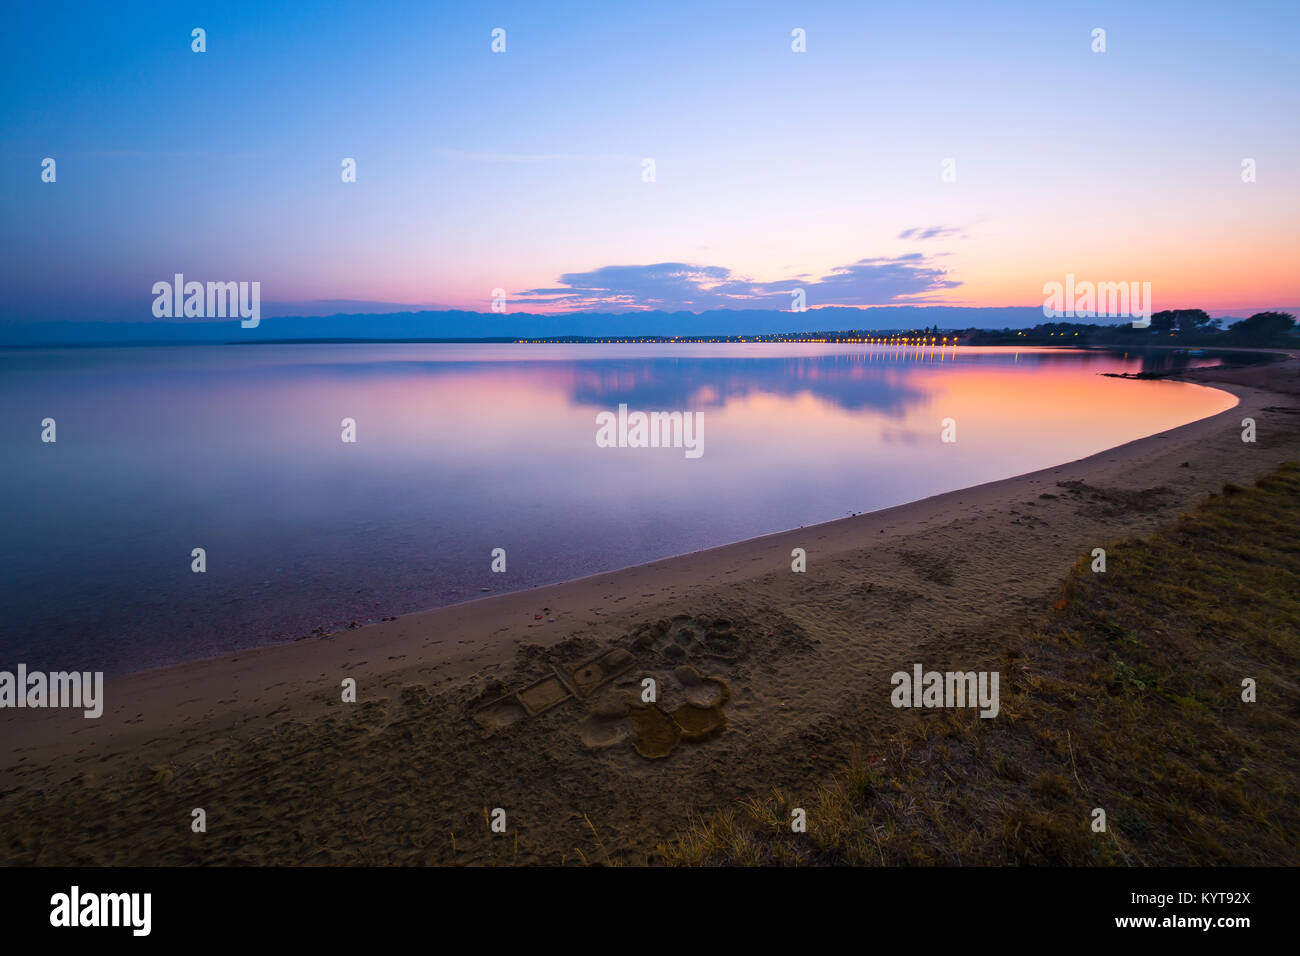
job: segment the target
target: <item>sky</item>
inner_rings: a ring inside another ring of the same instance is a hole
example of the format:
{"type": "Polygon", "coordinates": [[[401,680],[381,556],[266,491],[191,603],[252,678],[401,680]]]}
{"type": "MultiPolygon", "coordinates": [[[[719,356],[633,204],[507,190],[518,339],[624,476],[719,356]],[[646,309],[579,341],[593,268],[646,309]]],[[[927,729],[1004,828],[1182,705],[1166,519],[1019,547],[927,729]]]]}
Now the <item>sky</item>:
{"type": "Polygon", "coordinates": [[[157,280],[258,281],[268,307],[330,300],[490,312],[498,288],[507,311],[789,309],[799,288],[809,309],[832,305],[1042,306],[1048,281],[1151,282],[1153,306],[1234,315],[1300,305],[1300,59],[1300,4],[1171,3],[440,3],[25,4],[8,11],[0,48],[0,253],[0,321],[67,320],[150,321],[157,280]],[[206,30],[206,52],[191,51],[193,28],[206,30]],[[41,181],[45,157],[55,159],[55,182],[41,181]],[[356,160],[356,182],[340,176],[346,158],[356,160]],[[492,52],[495,28],[505,30],[505,52],[492,52]],[[1242,162],[1254,160],[1255,182],[1242,182],[1242,162]],[[806,51],[793,52],[793,30],[804,30],[806,51]],[[1105,52],[1093,52],[1095,29],[1105,29],[1105,52]]]}

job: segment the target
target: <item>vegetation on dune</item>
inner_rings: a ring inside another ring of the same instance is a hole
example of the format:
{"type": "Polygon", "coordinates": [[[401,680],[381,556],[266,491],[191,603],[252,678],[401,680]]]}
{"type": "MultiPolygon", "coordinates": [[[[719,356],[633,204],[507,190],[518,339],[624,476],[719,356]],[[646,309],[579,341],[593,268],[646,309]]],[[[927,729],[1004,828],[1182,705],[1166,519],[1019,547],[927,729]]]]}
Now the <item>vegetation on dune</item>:
{"type": "Polygon", "coordinates": [[[1010,639],[1001,664],[1001,714],[988,721],[965,709],[898,711],[894,726],[862,742],[848,766],[806,803],[807,833],[791,833],[791,798],[780,792],[698,821],[660,852],[671,864],[835,864],[1292,865],[1300,864],[1300,811],[1294,798],[1300,776],[1300,666],[1300,466],[1291,462],[1249,488],[1232,485],[1150,539],[1108,545],[1106,573],[1094,574],[1083,559],[1067,579],[1060,599],[1047,621],[1010,639]],[[1257,684],[1257,703],[1242,701],[1245,678],[1257,684]],[[1093,832],[1094,808],[1106,812],[1106,832],[1093,832]]]}

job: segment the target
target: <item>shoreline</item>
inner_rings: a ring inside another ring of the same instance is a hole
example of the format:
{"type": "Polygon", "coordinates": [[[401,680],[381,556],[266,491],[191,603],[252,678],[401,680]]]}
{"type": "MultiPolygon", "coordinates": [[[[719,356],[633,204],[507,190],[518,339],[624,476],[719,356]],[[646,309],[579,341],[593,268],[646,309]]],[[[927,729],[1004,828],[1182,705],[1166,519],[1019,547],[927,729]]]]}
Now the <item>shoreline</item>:
{"type": "MultiPolygon", "coordinates": [[[[180,464],[169,470],[167,507],[194,515],[192,537],[220,541],[221,575],[202,577],[202,588],[169,576],[164,565],[139,574],[127,570],[134,562],[160,560],[175,545],[166,529],[146,520],[152,505],[146,496],[126,492],[95,548],[110,548],[114,532],[131,513],[142,531],[125,566],[105,552],[79,583],[60,571],[49,542],[42,543],[33,520],[17,522],[12,537],[33,549],[32,561],[20,560],[19,576],[43,579],[40,602],[20,588],[14,595],[15,629],[6,658],[49,671],[68,666],[104,672],[109,680],[244,653],[523,589],[548,586],[730,544],[749,538],[891,507],[930,495],[1075,459],[1223,407],[1235,398],[1204,392],[1186,398],[1195,408],[1178,408],[1181,383],[1166,388],[1171,398],[1153,401],[1163,412],[1123,424],[1125,391],[1096,377],[1094,365],[1138,368],[1137,359],[1096,359],[1109,352],[1064,345],[1025,349],[1000,347],[951,350],[952,357],[964,357],[962,374],[953,376],[953,387],[976,381],[981,364],[1027,364],[1044,374],[1063,354],[1078,357],[1065,364],[1080,374],[1079,389],[1097,389],[1100,401],[1114,401],[1115,426],[1092,427],[1089,400],[1062,393],[1081,429],[1054,427],[1050,418],[1035,423],[1046,428],[1041,443],[989,417],[983,424],[1006,449],[1004,454],[954,446],[958,458],[982,457],[978,476],[951,462],[925,465],[927,424],[901,425],[884,417],[872,425],[874,448],[862,449],[853,414],[824,401],[827,429],[835,419],[850,429],[813,455],[845,460],[844,467],[816,477],[830,495],[798,490],[803,480],[759,482],[751,494],[770,505],[719,511],[698,496],[693,474],[673,475],[675,494],[700,499],[668,522],[639,506],[629,513],[621,501],[638,483],[604,485],[608,515],[594,524],[584,519],[581,499],[559,492],[564,508],[556,512],[533,493],[523,505],[498,508],[462,480],[457,491],[430,496],[428,481],[409,469],[389,478],[371,462],[350,479],[345,542],[319,497],[333,465],[318,475],[301,452],[292,478],[275,479],[277,504],[245,487],[239,493],[265,504],[240,508],[230,491],[207,503],[193,497],[180,464]],[[529,552],[528,565],[511,566],[511,574],[482,574],[472,551],[478,533],[461,519],[441,514],[448,494],[506,522],[496,534],[529,552]],[[549,546],[542,525],[512,528],[510,515],[532,507],[557,524],[549,546]],[[899,469],[891,443],[920,443],[916,482],[909,479],[910,459],[899,469]],[[220,526],[256,517],[268,530],[232,539],[220,526]],[[618,523],[629,516],[655,525],[646,535],[619,535],[618,523]],[[457,546],[427,550],[430,533],[454,537],[457,546]],[[310,490],[310,504],[293,505],[290,481],[310,490]],[[374,499],[388,504],[365,503],[382,487],[394,492],[374,499]],[[418,503],[417,515],[402,501],[418,503]]],[[[776,349],[782,369],[787,356],[830,353],[848,376],[890,374],[884,365],[873,371],[863,347],[800,346],[776,349]]],[[[704,483],[725,498],[732,483],[746,481],[743,470],[720,480],[738,462],[765,469],[754,449],[739,458],[719,460],[704,483]]],[[[943,365],[939,355],[907,351],[906,373],[937,384],[930,400],[944,388],[933,376],[943,365]]],[[[161,453],[167,442],[184,444],[183,432],[133,446],[133,457],[161,453]]],[[[427,440],[403,446],[395,433],[388,453],[415,458],[429,455],[427,440]]],[[[90,491],[96,500],[127,475],[109,468],[90,491]]],[[[241,461],[276,453],[255,443],[238,452],[241,461]]],[[[742,354],[741,349],[698,347],[691,356],[742,354]]],[[[294,421],[292,385],[276,421],[294,421]]],[[[803,412],[788,411],[792,438],[803,432],[803,412]]],[[[779,472],[802,468],[783,454],[773,460],[779,472]]],[[[50,526],[49,533],[75,540],[76,527],[50,526]]],[[[1169,362],[1158,355],[1141,357],[1142,368],[1169,362]]],[[[40,512],[63,506],[43,494],[40,512]]],[[[373,357],[380,363],[402,360],[395,354],[373,357]]],[[[532,467],[548,468],[545,451],[532,467]]],[[[430,360],[455,358],[450,353],[434,352],[430,360]]],[[[563,348],[550,356],[567,364],[563,348]]],[[[566,427],[581,427],[578,412],[566,427]]],[[[190,398],[199,403],[207,393],[195,391],[190,398]]],[[[1195,361],[1236,361],[1222,356],[1195,361]]],[[[166,460],[180,462],[174,447],[166,460]]],[[[487,457],[473,467],[492,467],[487,457]]],[[[868,403],[900,400],[869,397],[868,403]]],[[[977,397],[975,411],[989,403],[977,397]]],[[[228,372],[229,358],[217,363],[228,372]]]]}
{"type": "MultiPolygon", "coordinates": [[[[350,637],[382,635],[386,636],[407,629],[396,625],[415,622],[437,624],[437,619],[470,609],[483,609],[498,601],[516,604],[522,595],[543,597],[587,585],[639,575],[676,563],[683,563],[706,556],[720,556],[734,550],[746,551],[768,544],[779,550],[781,538],[796,534],[832,531],[849,522],[897,516],[900,521],[918,517],[917,512],[947,507],[954,496],[986,494],[999,486],[1039,479],[1070,465],[1084,465],[1103,456],[1159,439],[1213,418],[1229,414],[1240,407],[1241,397],[1239,390],[1218,381],[1210,386],[1237,397],[1237,404],[1216,414],[1103,450],[1083,458],[1010,477],[961,488],[877,510],[759,536],[523,590],[474,597],[461,602],[408,613],[393,621],[365,624],[355,629],[342,628],[320,637],[296,638],[230,653],[221,654],[119,674],[106,679],[116,685],[152,685],[183,672],[255,659],[265,655],[277,656],[300,645],[320,645],[350,637]]],[[[1189,370],[1172,375],[1172,380],[1206,386],[1186,376],[1189,370]]],[[[1221,366],[1212,371],[1229,371],[1236,366],[1221,366]]],[[[0,727],[7,711],[0,710],[0,727]]],[[[530,629],[539,625],[528,623],[530,629]]]]}
{"type": "MultiPolygon", "coordinates": [[[[233,662],[269,651],[282,650],[306,643],[320,643],[359,634],[391,629],[397,620],[422,619],[457,609],[478,608],[494,601],[526,594],[545,597],[546,593],[647,569],[662,569],[664,565],[732,549],[748,550],[753,546],[795,533],[816,532],[845,522],[918,509],[962,493],[974,493],[986,488],[1054,472],[1067,465],[1086,463],[1105,454],[1172,433],[1194,424],[1232,412],[1240,403],[1240,396],[1231,388],[1185,380],[1180,372],[1163,375],[1164,379],[1218,389],[1237,398],[1237,404],[1220,412],[1096,452],[1091,455],[1017,475],[956,489],[871,511],[754,536],[693,551],[670,555],[636,564],[519,590],[475,596],[463,601],[417,610],[387,621],[372,621],[355,628],[341,628],[320,636],[302,636],[248,648],[106,676],[106,681],[123,682],[140,680],[184,669],[205,667],[224,661],[233,662]]],[[[1138,376],[1098,373],[1134,381],[1147,380],[1138,376]]]]}
{"type": "MultiPolygon", "coordinates": [[[[1204,419],[1197,420],[1103,449],[1082,458],[974,485],[970,485],[885,507],[807,525],[802,525],[714,545],[694,551],[671,554],[643,562],[531,587],[492,594],[479,594],[453,603],[421,608],[390,619],[380,620],[370,619],[355,628],[341,627],[323,634],[303,634],[253,646],[106,675],[106,681],[118,682],[143,678],[163,672],[235,660],[271,650],[293,647],[303,643],[319,642],[360,632],[370,633],[377,628],[385,628],[395,621],[419,617],[453,609],[481,606],[493,600],[521,594],[535,594],[640,569],[649,568],[730,548],[742,547],[799,531],[812,531],[841,522],[918,506],[958,493],[1041,474],[1063,465],[1084,462],[1118,448],[1166,434],[1204,419]]],[[[1137,381],[1157,379],[1209,387],[1237,397],[1235,393],[1221,383],[1208,384],[1185,377],[1188,370],[1154,374],[1096,373],[1104,376],[1137,381]]],[[[1071,351],[1114,351],[1118,346],[1040,346],[1031,348],[1071,351]]],[[[1289,353],[1280,349],[1220,349],[1221,350],[1275,355],[1282,362],[1289,353]]],[[[1257,367],[1257,366],[1212,366],[1207,371],[1257,367]]],[[[1152,345],[1153,349],[1187,349],[1183,346],[1152,345]]],[[[976,348],[1008,349],[1012,346],[985,346],[976,348]]],[[[1231,411],[1234,406],[1206,418],[1231,411]]],[[[1,726],[4,712],[0,709],[1,726]]]]}
{"type": "MultiPolygon", "coordinates": [[[[777,782],[807,779],[848,745],[853,728],[891,717],[874,686],[905,661],[967,666],[995,655],[999,629],[1033,617],[1086,547],[1148,532],[1231,481],[1246,482],[1300,452],[1299,361],[1291,355],[1267,365],[1187,370],[1177,380],[1221,388],[1238,398],[1226,411],[1068,463],[875,511],[560,583],[449,605],[360,628],[111,678],[105,682],[106,709],[99,721],[60,711],[0,710],[7,743],[0,765],[3,786],[22,801],[53,795],[76,804],[140,800],[145,770],[173,766],[197,783],[213,753],[262,769],[288,752],[331,753],[356,733],[414,735],[423,764],[418,781],[400,763],[401,743],[331,768],[347,785],[307,772],[317,813],[348,820],[340,794],[361,792],[399,821],[409,812],[432,814],[451,832],[471,830],[489,790],[506,791],[532,820],[526,859],[545,863],[586,832],[583,813],[616,818],[647,841],[684,823],[683,807],[709,808],[777,782]],[[723,735],[650,762],[627,747],[596,747],[576,728],[584,708],[573,700],[504,729],[485,732],[472,714],[485,702],[548,671],[616,646],[637,654],[635,675],[652,674],[674,693],[673,666],[692,664],[727,681],[732,698],[723,735]],[[536,805],[566,799],[574,773],[582,778],[582,812],[539,813],[536,805]],[[699,638],[677,657],[652,632],[660,622],[699,638]],[[359,705],[339,707],[340,680],[356,678],[359,705]],[[1240,442],[1240,419],[1254,416],[1261,434],[1254,446],[1240,442]],[[733,642],[728,653],[709,655],[706,640],[723,633],[733,642]],[[808,572],[791,574],[790,551],[806,548],[808,572]],[[426,797],[407,804],[400,784],[426,797]],[[642,797],[629,808],[628,784],[642,797]]],[[[105,837],[91,857],[85,843],[70,836],[48,859],[105,862],[186,862],[184,852],[162,837],[122,845],[105,837]]],[[[269,846],[257,858],[220,857],[227,862],[358,862],[346,840],[322,857],[269,846]]],[[[493,849],[462,837],[458,848],[425,861],[487,862],[493,849]]],[[[265,790],[228,780],[217,791],[251,814],[265,790]]],[[[407,860],[393,849],[381,861],[407,860]]]]}

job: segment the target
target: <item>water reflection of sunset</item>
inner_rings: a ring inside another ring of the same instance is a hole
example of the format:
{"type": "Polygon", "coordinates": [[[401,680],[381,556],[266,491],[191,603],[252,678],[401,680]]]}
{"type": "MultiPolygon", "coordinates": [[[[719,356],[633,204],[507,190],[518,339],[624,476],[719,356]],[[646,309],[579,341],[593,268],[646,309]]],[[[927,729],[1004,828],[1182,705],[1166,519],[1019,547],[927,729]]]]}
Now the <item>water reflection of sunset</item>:
{"type": "Polygon", "coordinates": [[[377,345],[27,353],[9,358],[0,393],[15,422],[38,421],[52,407],[77,433],[52,456],[15,426],[2,434],[7,462],[0,495],[25,504],[6,521],[0,571],[19,584],[9,621],[15,639],[35,655],[72,641],[91,660],[106,647],[130,648],[139,628],[184,635],[172,649],[179,659],[230,639],[221,629],[226,612],[191,614],[194,603],[241,607],[242,633],[272,634],[288,623],[342,610],[361,587],[388,607],[429,607],[477,594],[487,538],[511,549],[511,588],[539,585],[896,504],[1064,462],[1216,412],[1234,404],[1226,393],[1187,384],[1107,378],[1098,372],[1138,371],[1144,360],[1070,351],[786,345],[493,346],[377,345]],[[702,412],[704,456],[690,460],[678,449],[597,447],[596,415],[624,404],[637,411],[702,412]],[[170,563],[177,532],[219,556],[199,593],[170,563]],[[67,612],[51,621],[46,608],[95,608],[93,621],[67,612]],[[357,443],[339,441],[344,418],[356,421],[357,443]],[[957,442],[940,442],[941,421],[955,419],[957,442]],[[292,574],[293,588],[268,588],[292,574]]]}

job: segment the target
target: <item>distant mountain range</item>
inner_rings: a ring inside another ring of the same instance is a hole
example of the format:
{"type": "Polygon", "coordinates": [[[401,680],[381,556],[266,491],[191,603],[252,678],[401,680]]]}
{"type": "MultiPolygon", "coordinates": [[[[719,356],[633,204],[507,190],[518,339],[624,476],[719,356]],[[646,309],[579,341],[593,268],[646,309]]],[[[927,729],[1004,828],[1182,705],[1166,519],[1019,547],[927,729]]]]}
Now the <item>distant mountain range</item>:
{"type": "MultiPolygon", "coordinates": [[[[1027,328],[1043,320],[1042,308],[970,308],[935,306],[856,308],[823,308],[799,313],[773,310],[723,310],[702,312],[579,312],[547,315],[519,312],[502,314],[449,310],[439,311],[367,312],[327,315],[272,315],[269,303],[257,328],[243,329],[238,319],[213,320],[201,319],[131,322],[11,322],[0,325],[0,346],[24,346],[96,344],[208,344],[323,339],[368,340],[425,339],[503,339],[566,336],[672,336],[753,335],[838,329],[897,330],[936,326],[942,329],[989,328],[1027,328]]],[[[374,307],[382,303],[356,303],[374,307]]]]}
{"type": "MultiPolygon", "coordinates": [[[[272,314],[281,305],[268,304],[257,328],[243,329],[238,319],[99,322],[60,321],[0,323],[0,346],[33,346],[249,343],[294,340],[341,340],[374,341],[424,339],[511,339],[573,336],[592,337],[767,335],[777,333],[856,329],[879,331],[919,329],[1027,329],[1045,321],[1041,307],[972,308],[944,306],[887,306],[868,308],[827,307],[799,313],[773,310],[721,310],[701,312],[577,312],[548,315],[522,312],[501,314],[452,310],[391,312],[384,303],[337,302],[341,305],[372,308],[377,311],[327,315],[272,314]]],[[[299,307],[329,305],[336,303],[292,303],[299,307]]],[[[1124,321],[1100,318],[1102,324],[1124,321]]]]}

